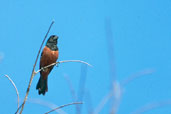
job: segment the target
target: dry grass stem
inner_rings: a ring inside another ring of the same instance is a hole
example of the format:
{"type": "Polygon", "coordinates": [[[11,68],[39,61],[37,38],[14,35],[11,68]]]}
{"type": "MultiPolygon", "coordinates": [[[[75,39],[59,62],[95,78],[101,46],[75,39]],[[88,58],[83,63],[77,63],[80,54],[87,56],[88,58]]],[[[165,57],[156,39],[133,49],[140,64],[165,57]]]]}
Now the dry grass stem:
{"type": "Polygon", "coordinates": [[[115,81],[114,83],[113,81],[113,92],[114,102],[112,103],[113,107],[112,105],[113,108],[111,110],[111,114],[116,114],[119,108],[121,100],[122,94],[122,89],[120,84],[119,81],[115,81]]]}
{"type": "Polygon", "coordinates": [[[70,105],[83,104],[82,102],[73,102],[75,103],[71,103],[63,105],[62,105],[56,108],[45,113],[43,114],[48,114],[56,110],[70,105]]]}
{"type": "Polygon", "coordinates": [[[101,110],[102,110],[105,105],[113,95],[113,92],[111,92],[107,94],[101,101],[95,109],[93,113],[94,114],[99,114],[101,110]]]}
{"type": "Polygon", "coordinates": [[[65,60],[63,61],[59,61],[59,63],[72,62],[79,62],[87,65],[91,67],[92,67],[92,65],[84,61],[78,60],[65,60]]]}
{"type": "Polygon", "coordinates": [[[77,100],[77,96],[75,91],[73,87],[73,85],[70,79],[67,75],[64,75],[64,77],[66,81],[66,82],[69,87],[72,97],[73,101],[76,101],[77,100]]]}
{"type": "Polygon", "coordinates": [[[171,100],[165,100],[167,101],[162,101],[154,103],[151,103],[144,106],[139,109],[138,109],[135,111],[130,114],[144,114],[144,113],[153,109],[165,106],[170,105],[171,105],[171,100]]]}
{"type": "MultiPolygon", "coordinates": [[[[27,102],[30,103],[37,104],[45,107],[50,108],[50,110],[54,109],[55,107],[59,107],[57,105],[48,101],[42,100],[43,99],[33,98],[28,98],[27,102]]],[[[63,114],[68,114],[66,112],[61,109],[57,109],[59,110],[55,110],[56,113],[63,114]]]]}
{"type": "Polygon", "coordinates": [[[154,70],[152,69],[148,69],[141,71],[134,74],[125,79],[121,82],[121,85],[124,86],[136,79],[143,76],[154,73],[154,70]]]}
{"type": "Polygon", "coordinates": [[[63,61],[59,61],[46,66],[42,68],[35,72],[35,74],[39,73],[41,71],[46,68],[48,68],[52,66],[58,65],[60,63],[73,62],[79,62],[87,65],[91,67],[92,67],[92,65],[84,61],[78,60],[65,60],[63,61]]]}
{"type": "Polygon", "coordinates": [[[19,109],[19,93],[17,88],[15,84],[11,78],[7,75],[3,75],[8,78],[8,79],[12,84],[15,89],[17,96],[18,101],[18,105],[17,105],[19,109]]]}

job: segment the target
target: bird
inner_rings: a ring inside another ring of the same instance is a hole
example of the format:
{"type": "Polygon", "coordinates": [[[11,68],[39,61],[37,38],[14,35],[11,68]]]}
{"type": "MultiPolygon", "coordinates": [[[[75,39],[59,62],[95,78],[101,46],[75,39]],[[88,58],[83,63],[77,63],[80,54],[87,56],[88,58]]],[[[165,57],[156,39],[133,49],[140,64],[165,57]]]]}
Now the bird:
{"type": "MultiPolygon", "coordinates": [[[[54,35],[51,35],[47,41],[45,47],[44,46],[43,50],[41,54],[40,60],[40,64],[39,68],[41,69],[46,66],[56,62],[58,58],[58,53],[59,55],[58,50],[57,44],[58,42],[58,36],[54,35]]],[[[48,76],[52,70],[54,66],[50,66],[52,67],[44,68],[44,69],[40,71],[40,77],[36,87],[37,91],[38,89],[38,94],[41,95],[41,94],[45,95],[45,94],[48,90],[48,76]]]]}

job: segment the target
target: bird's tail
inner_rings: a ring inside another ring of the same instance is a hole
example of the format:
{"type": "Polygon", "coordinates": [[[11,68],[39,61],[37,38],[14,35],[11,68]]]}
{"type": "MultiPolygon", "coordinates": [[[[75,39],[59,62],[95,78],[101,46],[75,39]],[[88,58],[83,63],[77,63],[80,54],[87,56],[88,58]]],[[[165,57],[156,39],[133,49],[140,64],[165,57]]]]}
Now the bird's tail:
{"type": "Polygon", "coordinates": [[[39,80],[37,84],[36,89],[38,89],[39,96],[41,94],[46,95],[44,94],[48,91],[47,80],[46,78],[45,80],[40,76],[39,80]]]}

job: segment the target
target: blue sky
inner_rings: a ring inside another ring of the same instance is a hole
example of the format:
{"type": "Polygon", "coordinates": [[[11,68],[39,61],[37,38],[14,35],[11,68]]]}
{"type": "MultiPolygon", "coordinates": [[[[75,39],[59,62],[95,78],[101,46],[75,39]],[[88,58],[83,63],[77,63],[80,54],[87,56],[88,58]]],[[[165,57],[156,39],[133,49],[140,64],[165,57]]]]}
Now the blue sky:
{"type": "MultiPolygon", "coordinates": [[[[171,67],[171,44],[170,46],[171,40],[171,1],[169,0],[128,0],[84,0],[86,1],[74,0],[70,1],[64,0],[40,0],[35,1],[33,0],[26,1],[18,0],[0,0],[0,12],[1,16],[0,21],[0,73],[1,76],[0,81],[1,84],[0,89],[1,90],[0,101],[1,108],[0,113],[14,113],[17,108],[17,99],[15,91],[9,81],[2,75],[7,74],[12,78],[16,85],[19,91],[21,100],[24,98],[29,81],[32,69],[38,50],[43,39],[52,20],[56,21],[48,35],[55,34],[59,36],[59,41],[58,45],[59,49],[59,61],[64,60],[82,60],[90,63],[93,67],[88,67],[86,74],[85,93],[83,101],[82,110],[83,114],[87,113],[87,103],[88,105],[88,109],[95,109],[101,101],[111,90],[111,76],[110,63],[114,63],[114,69],[112,69],[115,75],[115,81],[120,84],[129,77],[140,72],[153,71],[153,72],[139,77],[122,87],[123,92],[117,114],[131,114],[135,111],[148,104],[166,101],[170,101],[171,91],[171,75],[170,71],[171,67]],[[109,44],[107,39],[106,24],[109,24],[110,33],[113,51],[109,54],[108,52],[109,44]],[[110,58],[113,53],[112,62],[110,58]]],[[[24,109],[24,114],[28,114],[32,113],[41,114],[50,110],[47,106],[43,106],[32,102],[37,101],[47,102],[44,104],[52,103],[59,106],[65,104],[73,102],[72,96],[67,82],[64,76],[68,77],[76,93],[79,91],[79,83],[81,71],[81,67],[85,70],[81,63],[64,63],[53,69],[48,79],[49,91],[45,96],[39,96],[36,87],[37,82],[39,78],[39,74],[34,78],[29,95],[30,101],[27,102],[24,109]]],[[[170,105],[167,105],[162,107],[151,110],[144,114],[171,114],[170,105]]],[[[110,102],[107,102],[100,113],[103,114],[109,113],[113,101],[111,98],[110,102]]],[[[75,112],[75,106],[70,106],[61,109],[67,113],[74,114],[75,112]]],[[[39,62],[36,68],[38,71],[39,62]]]]}

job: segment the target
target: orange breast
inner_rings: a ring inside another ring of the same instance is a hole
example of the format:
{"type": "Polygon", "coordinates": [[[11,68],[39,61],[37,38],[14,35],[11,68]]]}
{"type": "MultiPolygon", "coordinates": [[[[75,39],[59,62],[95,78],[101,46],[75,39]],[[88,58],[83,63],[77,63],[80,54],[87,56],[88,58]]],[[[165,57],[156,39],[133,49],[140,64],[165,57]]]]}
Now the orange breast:
{"type": "MultiPolygon", "coordinates": [[[[55,63],[58,58],[58,51],[52,51],[46,46],[45,46],[42,53],[40,61],[40,68],[44,67],[50,64],[55,63]]],[[[42,79],[46,79],[48,75],[52,69],[54,67],[48,67],[50,68],[44,69],[44,70],[40,72],[42,77],[44,78],[42,79]]]]}

